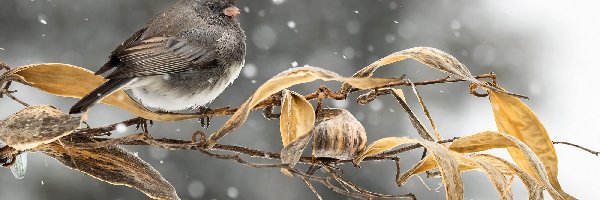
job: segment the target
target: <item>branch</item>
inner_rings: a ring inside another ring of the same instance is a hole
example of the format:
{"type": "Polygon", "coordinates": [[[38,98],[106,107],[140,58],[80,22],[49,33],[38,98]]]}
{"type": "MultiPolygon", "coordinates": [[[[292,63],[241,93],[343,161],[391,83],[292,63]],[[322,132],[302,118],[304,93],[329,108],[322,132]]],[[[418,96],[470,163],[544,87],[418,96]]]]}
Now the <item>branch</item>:
{"type": "Polygon", "coordinates": [[[600,152],[591,150],[591,149],[575,144],[574,144],[567,142],[553,141],[553,144],[561,144],[575,147],[588,152],[595,155],[596,156],[600,156],[600,152]]]}
{"type": "MultiPolygon", "coordinates": [[[[312,170],[306,173],[301,172],[297,168],[293,168],[281,161],[281,154],[277,152],[271,152],[234,145],[216,144],[212,149],[207,149],[206,135],[202,131],[198,131],[193,134],[190,140],[162,139],[156,139],[148,132],[130,135],[118,138],[107,138],[103,136],[110,136],[112,131],[116,130],[118,126],[134,126],[146,122],[141,118],[133,118],[124,121],[97,128],[89,128],[77,130],[69,136],[63,137],[58,141],[65,147],[84,149],[95,149],[119,145],[144,145],[157,147],[169,150],[193,150],[215,159],[231,160],[237,163],[254,168],[269,168],[285,170],[302,179],[316,196],[322,199],[312,183],[318,183],[337,193],[350,197],[362,199],[385,198],[391,198],[396,199],[401,198],[416,199],[415,194],[382,194],[366,190],[345,178],[335,170],[336,166],[341,165],[352,164],[352,160],[340,160],[328,158],[315,158],[311,156],[301,157],[298,163],[302,165],[310,165],[312,170]],[[313,175],[317,168],[326,168],[325,176],[313,175]],[[263,162],[252,162],[245,159],[249,157],[263,159],[263,162]]],[[[401,86],[426,85],[452,83],[466,81],[459,79],[453,79],[447,77],[445,78],[412,83],[406,79],[371,90],[363,90],[352,88],[335,92],[322,85],[317,91],[304,96],[308,100],[318,100],[316,112],[323,108],[323,99],[343,100],[347,99],[349,94],[359,92],[368,92],[356,99],[361,103],[369,103],[377,97],[390,94],[390,90],[380,90],[384,88],[401,86]]],[[[406,152],[424,147],[418,144],[403,147],[364,159],[365,162],[374,161],[393,161],[399,166],[399,155],[406,152]]],[[[262,109],[265,118],[271,119],[278,118],[279,114],[273,113],[274,107],[281,106],[282,93],[276,93],[258,104],[252,109],[257,110],[262,109]]],[[[11,94],[17,91],[8,91],[11,81],[27,83],[18,76],[0,76],[0,85],[4,85],[3,90],[0,90],[0,95],[4,94],[25,106],[30,105],[16,98],[11,94]]],[[[199,114],[203,117],[228,116],[233,115],[239,108],[222,107],[224,108],[202,110],[199,114]]],[[[20,152],[8,146],[0,149],[0,163],[5,163],[20,152]]],[[[477,78],[489,78],[495,80],[495,74],[490,73],[477,76],[477,78]]],[[[454,138],[449,140],[439,141],[439,143],[449,143],[459,138],[454,138]]],[[[0,65],[4,69],[11,70],[7,65],[0,65]]],[[[397,174],[400,174],[399,167],[397,174]]],[[[422,131],[426,129],[421,127],[422,131]]],[[[40,149],[31,149],[35,151],[40,149]]]]}

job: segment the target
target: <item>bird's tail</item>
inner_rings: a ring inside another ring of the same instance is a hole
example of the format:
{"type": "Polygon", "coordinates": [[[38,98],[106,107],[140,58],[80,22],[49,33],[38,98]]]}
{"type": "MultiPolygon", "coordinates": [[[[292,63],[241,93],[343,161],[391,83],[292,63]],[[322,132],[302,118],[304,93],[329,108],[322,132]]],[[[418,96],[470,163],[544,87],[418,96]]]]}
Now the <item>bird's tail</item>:
{"type": "Polygon", "coordinates": [[[74,105],[71,108],[69,112],[71,114],[77,114],[85,112],[87,110],[105,97],[111,94],[115,91],[121,88],[129,83],[134,78],[125,78],[121,79],[112,79],[106,82],[88,94],[80,100],[74,105]]]}

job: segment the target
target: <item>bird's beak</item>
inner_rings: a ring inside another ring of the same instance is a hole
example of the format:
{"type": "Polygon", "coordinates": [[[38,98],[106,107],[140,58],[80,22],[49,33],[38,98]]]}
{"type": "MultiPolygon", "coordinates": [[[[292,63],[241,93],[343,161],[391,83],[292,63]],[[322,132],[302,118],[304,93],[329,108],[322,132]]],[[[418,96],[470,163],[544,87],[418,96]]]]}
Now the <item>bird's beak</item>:
{"type": "Polygon", "coordinates": [[[234,6],[233,6],[226,8],[224,11],[223,10],[224,14],[231,17],[235,17],[241,14],[241,13],[240,9],[234,6]]]}

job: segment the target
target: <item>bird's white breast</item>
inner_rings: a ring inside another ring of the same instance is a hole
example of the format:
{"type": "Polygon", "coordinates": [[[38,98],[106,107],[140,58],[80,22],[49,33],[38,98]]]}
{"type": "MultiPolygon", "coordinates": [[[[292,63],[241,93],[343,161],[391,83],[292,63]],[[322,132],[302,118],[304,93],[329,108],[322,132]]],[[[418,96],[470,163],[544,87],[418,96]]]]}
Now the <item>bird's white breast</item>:
{"type": "Polygon", "coordinates": [[[219,96],[239,75],[244,64],[243,62],[227,68],[225,76],[218,79],[209,79],[209,81],[216,81],[210,87],[198,88],[198,91],[192,91],[188,93],[183,93],[169,86],[165,83],[170,78],[167,76],[153,76],[140,78],[136,78],[132,83],[128,85],[125,89],[131,89],[134,96],[143,106],[158,109],[164,111],[178,111],[196,108],[203,106],[209,103],[219,96]]]}

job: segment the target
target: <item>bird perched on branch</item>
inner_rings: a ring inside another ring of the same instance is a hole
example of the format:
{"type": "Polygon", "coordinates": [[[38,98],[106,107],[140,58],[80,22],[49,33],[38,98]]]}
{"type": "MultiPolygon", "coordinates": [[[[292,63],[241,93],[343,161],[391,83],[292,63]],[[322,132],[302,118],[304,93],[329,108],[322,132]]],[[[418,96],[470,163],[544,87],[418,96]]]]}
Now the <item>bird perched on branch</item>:
{"type": "Polygon", "coordinates": [[[149,21],[146,26],[138,31],[114,50],[109,57],[109,61],[96,72],[96,76],[111,71],[106,77],[107,81],[84,97],[71,108],[70,113],[75,114],[85,112],[97,102],[119,89],[130,89],[133,95],[144,106],[158,109],[162,111],[176,111],[203,106],[216,98],[230,84],[237,78],[244,64],[245,54],[245,34],[236,18],[241,12],[235,5],[235,0],[181,0],[149,21]]]}

